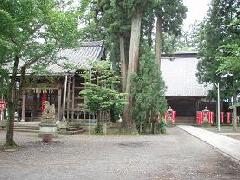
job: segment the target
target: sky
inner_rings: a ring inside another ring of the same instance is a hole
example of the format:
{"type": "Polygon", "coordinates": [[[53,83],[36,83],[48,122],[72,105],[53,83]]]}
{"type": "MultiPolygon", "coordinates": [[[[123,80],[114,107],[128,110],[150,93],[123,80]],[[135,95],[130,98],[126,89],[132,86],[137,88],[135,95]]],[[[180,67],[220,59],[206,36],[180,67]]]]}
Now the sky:
{"type": "Polygon", "coordinates": [[[203,19],[207,14],[207,13],[209,7],[208,5],[210,4],[211,0],[183,0],[184,5],[187,6],[188,10],[187,14],[187,18],[184,20],[183,25],[184,23],[183,28],[185,30],[187,30],[189,25],[193,24],[196,20],[199,21],[203,20],[203,19]]]}

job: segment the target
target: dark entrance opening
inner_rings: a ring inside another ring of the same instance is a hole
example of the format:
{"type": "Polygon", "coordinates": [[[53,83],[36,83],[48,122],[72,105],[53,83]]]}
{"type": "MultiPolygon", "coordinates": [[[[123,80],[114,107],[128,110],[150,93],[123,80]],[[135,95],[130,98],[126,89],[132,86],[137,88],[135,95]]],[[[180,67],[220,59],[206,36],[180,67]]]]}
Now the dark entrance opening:
{"type": "Polygon", "coordinates": [[[175,110],[177,114],[176,119],[176,123],[187,123],[191,124],[195,123],[196,106],[197,98],[195,97],[167,97],[167,101],[169,106],[170,106],[175,110]]]}

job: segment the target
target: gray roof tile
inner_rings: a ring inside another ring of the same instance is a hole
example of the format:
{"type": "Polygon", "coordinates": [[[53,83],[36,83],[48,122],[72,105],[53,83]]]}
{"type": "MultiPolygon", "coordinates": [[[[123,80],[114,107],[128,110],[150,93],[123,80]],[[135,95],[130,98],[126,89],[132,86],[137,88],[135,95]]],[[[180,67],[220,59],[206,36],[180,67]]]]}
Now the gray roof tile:
{"type": "MultiPolygon", "coordinates": [[[[76,48],[70,49],[62,49],[57,53],[57,57],[60,59],[55,63],[56,62],[51,63],[47,66],[46,71],[55,74],[74,73],[76,70],[84,68],[89,68],[92,62],[98,60],[103,56],[104,50],[103,42],[101,41],[97,41],[93,42],[88,42],[80,43],[80,46],[76,48]],[[66,68],[67,66],[71,66],[71,68],[66,68]]],[[[26,73],[31,73],[33,69],[29,68],[26,73]]],[[[21,64],[23,65],[23,61],[21,64]]]]}

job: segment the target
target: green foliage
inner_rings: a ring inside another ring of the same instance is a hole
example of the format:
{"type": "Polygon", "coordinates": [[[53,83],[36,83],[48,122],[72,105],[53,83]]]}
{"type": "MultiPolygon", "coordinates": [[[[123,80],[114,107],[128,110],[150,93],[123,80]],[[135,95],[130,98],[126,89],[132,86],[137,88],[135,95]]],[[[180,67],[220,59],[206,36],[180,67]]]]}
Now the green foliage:
{"type": "Polygon", "coordinates": [[[222,98],[229,98],[233,96],[237,93],[239,85],[237,79],[239,79],[239,70],[235,71],[238,66],[238,50],[240,36],[239,29],[239,24],[236,23],[238,18],[239,4],[238,0],[227,1],[219,0],[215,0],[212,4],[209,10],[208,16],[202,24],[201,30],[199,36],[199,53],[201,60],[198,66],[198,71],[197,75],[200,82],[212,83],[216,83],[220,82],[220,86],[222,93],[222,98]],[[226,74],[231,71],[233,75],[232,77],[222,78],[221,76],[226,74]],[[235,69],[233,72],[231,68],[235,69]]]}
{"type": "Polygon", "coordinates": [[[143,51],[140,60],[140,68],[138,73],[133,79],[133,83],[132,96],[134,100],[133,117],[138,127],[141,127],[145,123],[145,127],[149,124],[155,121],[154,118],[157,113],[163,114],[166,109],[166,100],[164,95],[165,91],[165,86],[163,81],[161,77],[161,73],[155,63],[154,54],[149,47],[143,47],[143,51]]]}
{"type": "Polygon", "coordinates": [[[23,62],[23,65],[30,66],[30,65],[40,61],[42,62],[51,61],[59,48],[69,47],[74,46],[78,36],[78,20],[77,13],[70,11],[60,11],[60,5],[57,1],[45,0],[47,1],[29,0],[14,1],[2,0],[0,2],[0,25],[1,23],[0,32],[0,47],[5,49],[7,51],[0,52],[0,59],[2,59],[1,63],[12,62],[15,56],[20,57],[23,62]]]}
{"type": "Polygon", "coordinates": [[[56,60],[56,52],[61,48],[70,47],[74,45],[77,40],[78,30],[78,18],[74,11],[60,8],[63,1],[59,0],[46,0],[42,1],[36,0],[0,0],[0,50],[0,82],[3,82],[7,89],[6,93],[8,104],[8,118],[6,138],[6,144],[11,146],[15,144],[13,138],[14,113],[25,82],[25,73],[27,69],[35,64],[47,64],[56,60]],[[21,71],[19,89],[17,89],[17,76],[21,71]]]}
{"type": "Polygon", "coordinates": [[[195,22],[195,23],[189,26],[187,31],[182,31],[181,35],[179,36],[172,35],[166,34],[164,35],[163,46],[163,51],[167,53],[171,52],[180,51],[197,51],[197,49],[199,45],[199,37],[198,35],[201,28],[201,23],[197,22],[195,22]]]}
{"type": "Polygon", "coordinates": [[[178,36],[179,35],[181,34],[181,26],[183,22],[183,18],[184,20],[186,17],[187,7],[183,5],[183,1],[181,0],[155,0],[154,3],[154,7],[156,16],[158,16],[162,17],[163,21],[163,31],[169,34],[178,36]]]}
{"type": "MultiPolygon", "coordinates": [[[[120,72],[120,65],[119,36],[123,37],[125,41],[125,56],[126,62],[128,59],[129,47],[131,27],[131,18],[138,7],[143,13],[141,35],[142,39],[147,40],[149,46],[152,46],[153,37],[152,37],[155,18],[157,15],[161,15],[163,19],[163,31],[167,34],[169,34],[165,36],[176,36],[180,35],[182,22],[186,15],[187,8],[183,5],[182,1],[176,0],[156,0],[152,1],[134,0],[89,0],[84,0],[84,6],[85,14],[82,18],[85,25],[82,31],[81,35],[83,40],[103,40],[105,43],[107,49],[110,53],[110,59],[113,64],[114,71],[120,72]],[[88,5],[86,5],[86,1],[88,1],[88,5]]],[[[170,43],[167,39],[164,45],[164,49],[170,52],[172,51],[171,47],[172,41],[170,43]]]]}
{"type": "Polygon", "coordinates": [[[86,81],[85,85],[86,89],[82,91],[81,90],[80,95],[86,97],[86,104],[88,109],[93,112],[98,113],[101,111],[108,111],[112,109],[113,109],[121,114],[121,113],[126,102],[126,94],[122,93],[120,93],[113,88],[116,87],[119,83],[119,78],[115,75],[111,69],[111,67],[110,63],[106,61],[102,61],[102,62],[93,63],[92,68],[91,70],[87,71],[85,71],[84,76],[86,81]]]}
{"type": "MultiPolygon", "coordinates": [[[[69,11],[65,9],[61,10],[62,7],[66,2],[48,0],[44,1],[32,0],[11,1],[5,0],[0,0],[0,59],[0,82],[4,82],[6,88],[9,84],[9,74],[11,74],[16,57],[20,58],[20,63],[15,67],[19,70],[22,68],[27,69],[31,66],[33,69],[33,73],[41,74],[41,72],[45,73],[47,66],[51,63],[56,63],[57,59],[57,51],[61,48],[76,46],[77,37],[79,36],[78,27],[78,13],[71,10],[69,11]]],[[[70,5],[69,1],[67,5],[70,5]]]]}
{"type": "Polygon", "coordinates": [[[232,37],[227,39],[223,44],[223,45],[219,47],[217,55],[217,58],[220,63],[220,65],[218,69],[219,72],[222,73],[238,74],[240,70],[240,28],[239,30],[240,24],[240,20],[236,18],[230,23],[229,28],[230,28],[232,33],[232,37]]]}
{"type": "Polygon", "coordinates": [[[95,134],[100,135],[104,134],[103,133],[103,124],[102,123],[98,121],[96,126],[94,130],[95,130],[95,134]]]}
{"type": "Polygon", "coordinates": [[[157,124],[156,130],[157,132],[162,134],[166,134],[166,125],[165,120],[161,120],[161,122],[157,124]]]}

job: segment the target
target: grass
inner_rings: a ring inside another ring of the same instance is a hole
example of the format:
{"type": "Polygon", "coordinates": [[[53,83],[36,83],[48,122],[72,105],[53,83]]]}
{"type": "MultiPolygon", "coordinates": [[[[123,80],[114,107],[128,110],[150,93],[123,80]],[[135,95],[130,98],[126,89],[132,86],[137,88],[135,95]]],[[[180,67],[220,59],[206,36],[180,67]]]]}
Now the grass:
{"type": "MultiPolygon", "coordinates": [[[[134,135],[132,136],[140,135],[138,132],[131,132],[118,126],[111,126],[111,125],[107,127],[107,133],[105,134],[99,134],[102,135],[110,135],[108,136],[115,135],[134,135]]],[[[95,126],[82,126],[82,127],[87,130],[82,134],[87,135],[96,135],[95,132],[95,126]]],[[[141,135],[165,135],[168,133],[162,134],[152,134],[149,132],[145,132],[147,133],[142,133],[141,135]]]]}

